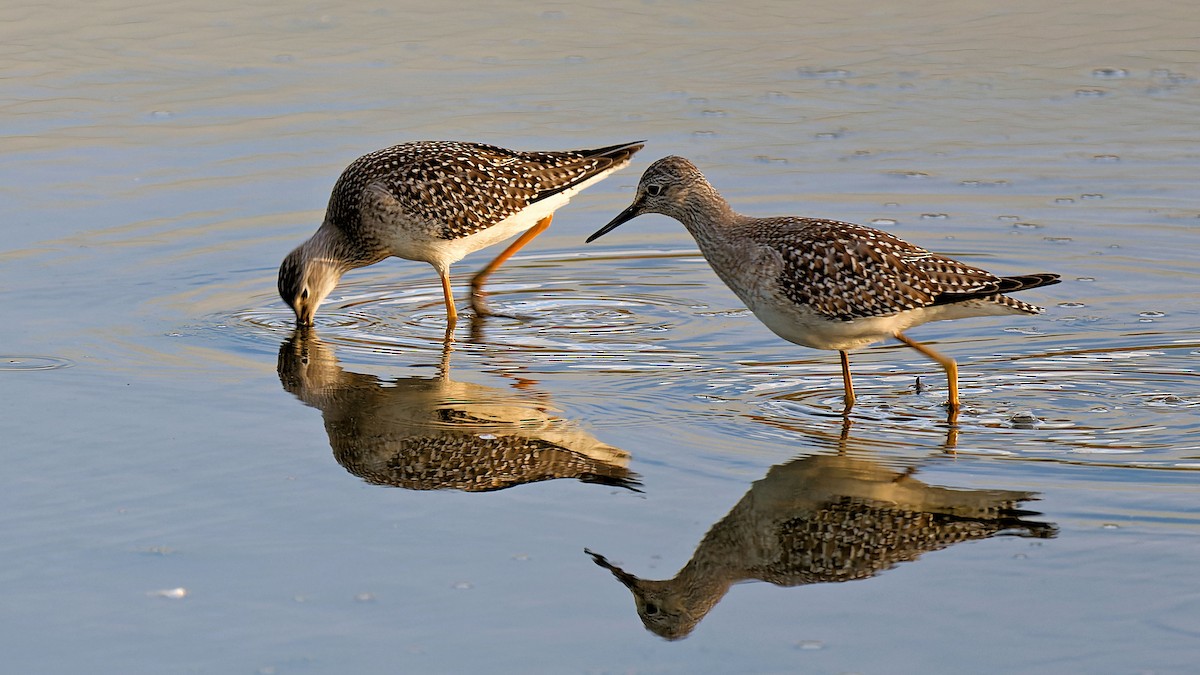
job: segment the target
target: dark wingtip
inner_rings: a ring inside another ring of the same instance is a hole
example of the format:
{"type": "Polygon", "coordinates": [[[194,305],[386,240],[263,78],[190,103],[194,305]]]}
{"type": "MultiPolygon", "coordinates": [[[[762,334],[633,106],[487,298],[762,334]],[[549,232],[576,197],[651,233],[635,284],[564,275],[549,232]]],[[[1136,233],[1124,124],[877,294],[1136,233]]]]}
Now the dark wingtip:
{"type": "Polygon", "coordinates": [[[1036,273],[1033,274],[1002,277],[999,292],[1004,293],[1013,292],[1057,284],[1061,282],[1060,275],[1049,273],[1036,273]]]}
{"type": "Polygon", "coordinates": [[[627,160],[635,153],[644,148],[645,140],[623,143],[582,151],[582,154],[592,157],[602,157],[610,160],[614,162],[619,162],[627,160]]]}

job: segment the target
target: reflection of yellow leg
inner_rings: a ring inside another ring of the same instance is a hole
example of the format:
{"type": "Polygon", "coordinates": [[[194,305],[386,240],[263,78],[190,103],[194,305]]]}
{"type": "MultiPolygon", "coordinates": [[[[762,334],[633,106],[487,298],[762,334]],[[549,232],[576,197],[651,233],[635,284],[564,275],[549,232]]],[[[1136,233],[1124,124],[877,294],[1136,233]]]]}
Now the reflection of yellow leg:
{"type": "Polygon", "coordinates": [[[543,232],[551,223],[552,215],[548,215],[524,233],[483,269],[471,279],[471,306],[477,315],[483,315],[490,314],[482,288],[483,284],[487,277],[514,254],[543,232]]]}
{"type": "Polygon", "coordinates": [[[849,412],[856,400],[849,368],[848,353],[843,350],[839,350],[841,362],[844,388],[845,412],[849,412]]]}
{"type": "Polygon", "coordinates": [[[452,327],[456,324],[457,315],[449,275],[447,271],[443,271],[440,276],[444,295],[444,299],[447,315],[447,321],[448,327],[452,327]]]}
{"type": "Polygon", "coordinates": [[[920,352],[941,365],[947,374],[949,393],[948,407],[952,410],[957,410],[959,406],[957,369],[956,362],[951,358],[944,356],[928,347],[910,339],[899,332],[895,332],[894,337],[906,345],[920,352]]]}
{"type": "Polygon", "coordinates": [[[449,379],[451,354],[453,350],[454,339],[453,334],[454,328],[452,324],[448,324],[445,332],[442,351],[442,356],[439,371],[439,377],[443,379],[449,379]]]}
{"type": "Polygon", "coordinates": [[[959,430],[958,423],[958,417],[959,411],[957,407],[949,407],[947,418],[947,433],[944,445],[944,449],[950,453],[955,453],[957,444],[959,430]]]}

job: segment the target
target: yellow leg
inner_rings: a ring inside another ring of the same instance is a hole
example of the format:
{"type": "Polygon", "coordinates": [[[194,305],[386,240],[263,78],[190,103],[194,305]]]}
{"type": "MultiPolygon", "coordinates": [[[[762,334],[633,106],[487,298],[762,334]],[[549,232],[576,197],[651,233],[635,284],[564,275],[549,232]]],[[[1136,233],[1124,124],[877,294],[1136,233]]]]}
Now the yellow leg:
{"type": "Polygon", "coordinates": [[[959,408],[958,381],[956,362],[951,358],[944,356],[928,347],[910,339],[897,331],[893,336],[899,341],[923,354],[941,365],[947,374],[949,393],[948,407],[955,412],[959,408]]]}
{"type": "Polygon", "coordinates": [[[483,315],[490,314],[482,288],[484,281],[502,264],[518,251],[544,231],[551,223],[552,215],[548,215],[525,232],[484,268],[471,279],[471,306],[477,315],[483,315]]]}
{"type": "Polygon", "coordinates": [[[856,400],[849,368],[848,353],[843,350],[839,350],[841,362],[844,388],[845,412],[849,412],[856,400]]]}
{"type": "Polygon", "coordinates": [[[447,324],[449,329],[455,325],[457,318],[457,314],[454,302],[453,293],[451,287],[449,275],[446,270],[441,273],[441,280],[447,314],[447,324]]]}

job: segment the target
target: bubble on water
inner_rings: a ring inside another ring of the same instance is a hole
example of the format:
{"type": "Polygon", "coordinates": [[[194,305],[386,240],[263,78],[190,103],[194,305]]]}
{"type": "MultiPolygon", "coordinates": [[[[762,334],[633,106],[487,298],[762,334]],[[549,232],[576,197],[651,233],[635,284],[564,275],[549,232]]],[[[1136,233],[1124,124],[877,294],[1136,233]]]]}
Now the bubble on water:
{"type": "Polygon", "coordinates": [[[1166,312],[1156,311],[1143,311],[1138,314],[1139,317],[1144,318],[1160,318],[1166,316],[1166,312]]]}
{"type": "Polygon", "coordinates": [[[1073,241],[1071,237],[1043,237],[1043,240],[1054,243],[1065,243],[1073,241]]]}
{"type": "Polygon", "coordinates": [[[797,649],[809,651],[820,650],[824,648],[824,644],[823,641],[817,640],[800,640],[795,645],[797,649]]]}
{"type": "Polygon", "coordinates": [[[155,119],[166,119],[170,118],[174,116],[174,112],[166,110],[156,110],[151,112],[150,116],[155,119]]]}
{"type": "Polygon", "coordinates": [[[1044,227],[1043,225],[1037,223],[1029,222],[1021,221],[1023,222],[1017,222],[1013,224],[1013,227],[1017,229],[1040,229],[1044,227]]]}
{"type": "Polygon", "coordinates": [[[699,138],[708,139],[716,137],[716,132],[708,130],[699,130],[692,132],[692,138],[699,138]]]}
{"type": "Polygon", "coordinates": [[[1071,204],[1075,203],[1075,199],[1067,197],[1061,197],[1055,199],[1055,203],[1060,204],[1071,204]]]}
{"type": "Polygon", "coordinates": [[[1083,88],[1075,90],[1074,95],[1079,98],[1096,98],[1106,96],[1109,92],[1103,89],[1093,88],[1083,88]]]}
{"type": "Polygon", "coordinates": [[[949,218],[948,214],[944,213],[924,213],[919,216],[923,219],[935,219],[940,220],[949,218]]]}
{"type": "Polygon", "coordinates": [[[901,205],[897,202],[885,202],[882,207],[889,208],[897,208],[901,205]]]}
{"type": "Polygon", "coordinates": [[[710,109],[706,109],[701,112],[701,115],[705,117],[727,117],[728,113],[724,110],[710,109]]]}
{"type": "Polygon", "coordinates": [[[890,171],[886,174],[897,177],[908,179],[926,179],[930,177],[930,174],[918,171],[890,171]]]}
{"type": "Polygon", "coordinates": [[[960,185],[970,187],[982,187],[986,188],[991,187],[1003,187],[1009,185],[1009,181],[1002,179],[997,179],[993,180],[964,180],[960,182],[960,185]]]}
{"type": "Polygon", "coordinates": [[[814,138],[821,140],[828,140],[841,138],[843,136],[843,132],[839,131],[834,132],[823,132],[815,134],[814,138]]]}
{"type": "Polygon", "coordinates": [[[1118,79],[1127,77],[1129,73],[1126,69],[1109,67],[1102,68],[1097,68],[1092,71],[1092,77],[1099,79],[1118,79]]]}
{"type": "Polygon", "coordinates": [[[469,590],[473,588],[473,583],[466,581],[460,581],[455,583],[452,587],[456,590],[469,590]]]}
{"type": "Polygon", "coordinates": [[[1099,163],[1112,163],[1119,162],[1121,158],[1117,155],[1111,154],[1097,154],[1092,157],[1092,161],[1099,163]]]}
{"type": "Polygon", "coordinates": [[[843,79],[852,76],[849,71],[841,69],[817,69],[802,67],[797,69],[798,75],[803,78],[816,79],[843,79]]]}
{"type": "Polygon", "coordinates": [[[1102,529],[1112,530],[1119,529],[1119,525],[1115,523],[1105,523],[1101,525],[1102,529]]]}
{"type": "Polygon", "coordinates": [[[1076,277],[1075,281],[1086,282],[1092,282],[1096,281],[1095,277],[1076,277]]]}
{"type": "Polygon", "coordinates": [[[1103,195],[1099,193],[1086,193],[1082,194],[1080,198],[1084,200],[1099,199],[1103,199],[1103,195]]]}
{"type": "Polygon", "coordinates": [[[1017,221],[1021,220],[1020,216],[1014,215],[1001,215],[996,218],[1002,221],[1017,221]]]}
{"type": "Polygon", "coordinates": [[[870,221],[871,225],[882,226],[892,226],[897,224],[897,220],[890,218],[875,218],[870,221]]]}
{"type": "Polygon", "coordinates": [[[763,164],[787,164],[788,162],[787,158],[778,157],[774,157],[766,155],[758,155],[753,158],[755,162],[763,164]]]}

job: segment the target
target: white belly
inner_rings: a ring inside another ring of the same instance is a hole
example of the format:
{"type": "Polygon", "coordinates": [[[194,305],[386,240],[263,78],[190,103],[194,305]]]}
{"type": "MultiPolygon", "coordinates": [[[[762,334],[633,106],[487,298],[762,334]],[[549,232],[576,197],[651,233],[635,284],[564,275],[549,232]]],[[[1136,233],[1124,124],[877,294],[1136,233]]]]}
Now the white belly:
{"type": "Polygon", "coordinates": [[[906,310],[891,315],[861,318],[845,321],[828,319],[785,300],[773,299],[765,302],[756,300],[751,308],[755,315],[776,334],[789,341],[811,348],[829,350],[851,350],[881,341],[898,333],[927,322],[985,316],[1024,314],[1020,311],[989,300],[975,300],[959,303],[906,310]]]}

